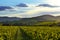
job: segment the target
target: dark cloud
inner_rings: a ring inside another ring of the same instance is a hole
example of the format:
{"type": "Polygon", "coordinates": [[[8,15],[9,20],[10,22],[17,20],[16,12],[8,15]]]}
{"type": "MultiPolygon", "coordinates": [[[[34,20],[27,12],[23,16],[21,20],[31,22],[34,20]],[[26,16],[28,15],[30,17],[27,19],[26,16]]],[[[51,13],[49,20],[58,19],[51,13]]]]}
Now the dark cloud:
{"type": "Polygon", "coordinates": [[[40,6],[45,7],[58,7],[60,6],[55,6],[48,4],[40,4],[36,7],[42,7],[40,6]]]}
{"type": "Polygon", "coordinates": [[[15,6],[22,7],[27,7],[29,6],[23,3],[21,3],[15,6]]]}
{"type": "Polygon", "coordinates": [[[8,6],[0,6],[0,11],[3,11],[7,9],[12,9],[12,7],[8,6]]]}

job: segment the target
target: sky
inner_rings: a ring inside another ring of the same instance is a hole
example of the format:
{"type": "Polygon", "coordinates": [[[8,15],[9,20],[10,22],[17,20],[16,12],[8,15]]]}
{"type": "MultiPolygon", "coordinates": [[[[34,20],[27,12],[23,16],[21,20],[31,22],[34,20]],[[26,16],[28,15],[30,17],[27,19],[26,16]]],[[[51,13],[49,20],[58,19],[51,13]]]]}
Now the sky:
{"type": "Polygon", "coordinates": [[[46,3],[44,1],[46,0],[0,0],[0,5],[1,5],[5,6],[4,5],[8,6],[12,6],[16,5],[20,3],[32,4],[44,3],[46,3]]]}
{"type": "Polygon", "coordinates": [[[4,5],[8,6],[12,6],[16,5],[20,3],[32,4],[40,4],[38,3],[43,4],[49,4],[56,5],[60,6],[60,0],[0,0],[0,5],[6,6],[4,5]]]}
{"type": "Polygon", "coordinates": [[[47,14],[55,16],[60,16],[60,5],[60,0],[0,0],[0,6],[10,6],[14,9],[8,9],[1,11],[0,12],[0,16],[2,16],[15,17],[26,18],[39,16],[42,15],[46,15],[47,14]],[[53,6],[59,6],[59,7],[45,7],[43,6],[35,7],[40,4],[49,4],[53,6]],[[15,6],[19,4],[20,4],[21,3],[27,4],[28,7],[21,7],[15,6]]]}

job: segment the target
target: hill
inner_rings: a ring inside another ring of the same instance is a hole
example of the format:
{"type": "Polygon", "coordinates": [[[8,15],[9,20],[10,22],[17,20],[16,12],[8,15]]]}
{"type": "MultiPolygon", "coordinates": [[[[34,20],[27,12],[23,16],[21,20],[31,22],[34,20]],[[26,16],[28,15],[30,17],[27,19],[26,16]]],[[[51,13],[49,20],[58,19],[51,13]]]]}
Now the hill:
{"type": "Polygon", "coordinates": [[[54,23],[55,26],[55,22],[60,22],[59,19],[60,21],[60,16],[55,16],[57,17],[50,15],[43,15],[41,16],[29,18],[23,18],[11,17],[0,17],[0,22],[2,22],[4,24],[17,25],[48,25],[46,24],[50,25],[54,23]]]}

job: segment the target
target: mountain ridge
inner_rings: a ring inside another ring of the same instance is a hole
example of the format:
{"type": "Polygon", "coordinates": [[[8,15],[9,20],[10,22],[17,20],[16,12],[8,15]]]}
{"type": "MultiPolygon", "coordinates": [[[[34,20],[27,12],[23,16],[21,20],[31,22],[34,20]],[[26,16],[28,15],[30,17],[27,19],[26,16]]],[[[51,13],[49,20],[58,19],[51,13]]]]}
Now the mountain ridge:
{"type": "Polygon", "coordinates": [[[51,20],[58,20],[56,19],[60,20],[60,16],[56,16],[48,15],[44,15],[35,17],[29,18],[24,18],[12,17],[0,17],[0,20],[6,19],[7,21],[7,19],[14,20],[21,20],[19,19],[25,20],[29,20],[27,21],[31,20],[29,19],[34,20],[32,19],[37,20],[41,21],[39,20],[44,21],[48,20],[46,21],[51,20]]]}

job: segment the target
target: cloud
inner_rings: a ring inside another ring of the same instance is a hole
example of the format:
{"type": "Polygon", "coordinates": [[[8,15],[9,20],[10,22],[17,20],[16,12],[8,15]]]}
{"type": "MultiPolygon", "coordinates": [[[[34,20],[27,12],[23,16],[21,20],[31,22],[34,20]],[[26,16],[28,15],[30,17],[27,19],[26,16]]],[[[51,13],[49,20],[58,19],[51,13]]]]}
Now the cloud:
{"type": "Polygon", "coordinates": [[[22,7],[28,7],[28,5],[23,3],[21,3],[15,6],[22,7]]]}
{"type": "Polygon", "coordinates": [[[55,13],[57,14],[52,14],[50,15],[56,16],[60,16],[60,14],[55,13]]]}
{"type": "MultiPolygon", "coordinates": [[[[7,11],[7,10],[3,12],[4,13],[0,15],[0,16],[4,16],[15,17],[25,18],[34,17],[42,15],[47,14],[55,15],[60,13],[60,7],[56,8],[43,7],[31,7],[21,8],[23,7],[17,8],[16,6],[16,10],[11,12],[12,11],[7,11]],[[43,14],[43,12],[44,12],[44,13],[43,14]]],[[[0,13],[2,13],[1,11],[0,13]]],[[[14,6],[14,8],[15,8],[15,7],[14,6]]]]}
{"type": "Polygon", "coordinates": [[[56,16],[60,15],[60,7],[57,6],[60,6],[60,0],[46,0],[46,3],[48,4],[39,4],[39,7],[35,7],[37,6],[32,4],[27,4],[21,3],[23,4],[19,4],[16,6],[10,6],[12,7],[8,6],[10,7],[2,6],[0,8],[0,16],[4,16],[15,17],[25,18],[34,17],[42,15],[49,14],[56,16]],[[50,4],[52,5],[49,5],[50,4]]]}
{"type": "Polygon", "coordinates": [[[8,9],[12,9],[12,7],[8,6],[0,6],[0,11],[3,11],[8,9]]]}
{"type": "Polygon", "coordinates": [[[60,0],[46,0],[46,3],[57,6],[60,6],[60,0]]]}
{"type": "MultiPolygon", "coordinates": [[[[29,6],[31,7],[21,7],[15,6],[11,6],[12,9],[8,9],[6,10],[0,11],[0,16],[5,16],[12,17],[16,17],[25,18],[34,17],[46,14],[56,15],[57,16],[60,12],[60,7],[50,7],[52,5],[46,5],[49,6],[49,7],[45,7],[39,6],[41,7],[35,7],[35,4],[34,6],[30,5],[29,6]],[[58,14],[58,12],[59,12],[59,13],[58,14]]],[[[44,5],[43,4],[43,6],[44,6],[44,5]]]]}
{"type": "Polygon", "coordinates": [[[56,6],[48,4],[40,4],[36,7],[41,7],[39,6],[46,7],[53,7],[51,8],[55,7],[59,7],[60,6],[56,6]]]}

